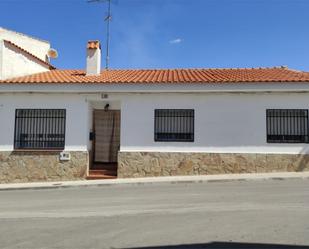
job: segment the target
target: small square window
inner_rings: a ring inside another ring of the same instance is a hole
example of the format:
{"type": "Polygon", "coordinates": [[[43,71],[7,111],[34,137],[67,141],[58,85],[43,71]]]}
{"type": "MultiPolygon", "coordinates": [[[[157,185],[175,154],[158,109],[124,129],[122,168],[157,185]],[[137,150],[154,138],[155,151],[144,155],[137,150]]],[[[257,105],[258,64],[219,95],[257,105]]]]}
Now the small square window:
{"type": "Polygon", "coordinates": [[[174,142],[194,142],[194,109],[156,109],[155,112],[155,141],[174,142]]]}
{"type": "Polygon", "coordinates": [[[17,149],[63,149],[65,145],[65,133],[66,109],[17,109],[15,113],[15,125],[14,148],[17,149]]]}
{"type": "Polygon", "coordinates": [[[308,110],[304,109],[266,109],[267,127],[267,143],[308,143],[308,110]]]}

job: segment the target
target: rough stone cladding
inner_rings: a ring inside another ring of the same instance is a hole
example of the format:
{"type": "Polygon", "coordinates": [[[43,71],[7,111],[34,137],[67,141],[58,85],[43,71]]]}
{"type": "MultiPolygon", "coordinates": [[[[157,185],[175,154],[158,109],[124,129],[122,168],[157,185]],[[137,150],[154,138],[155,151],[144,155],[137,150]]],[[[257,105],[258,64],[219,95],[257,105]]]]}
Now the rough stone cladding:
{"type": "Polygon", "coordinates": [[[118,175],[119,178],[140,177],[165,176],[190,175],[203,175],[218,174],[241,173],[255,173],[278,172],[290,172],[309,171],[309,155],[297,154],[258,154],[252,153],[248,154],[234,153],[190,153],[156,152],[119,152],[118,175]]]}
{"type": "Polygon", "coordinates": [[[59,159],[59,152],[47,151],[42,152],[38,151],[13,151],[8,152],[0,152],[0,183],[11,183],[28,182],[74,180],[85,179],[87,173],[88,163],[88,152],[70,152],[72,160],[60,162],[59,159]]]}

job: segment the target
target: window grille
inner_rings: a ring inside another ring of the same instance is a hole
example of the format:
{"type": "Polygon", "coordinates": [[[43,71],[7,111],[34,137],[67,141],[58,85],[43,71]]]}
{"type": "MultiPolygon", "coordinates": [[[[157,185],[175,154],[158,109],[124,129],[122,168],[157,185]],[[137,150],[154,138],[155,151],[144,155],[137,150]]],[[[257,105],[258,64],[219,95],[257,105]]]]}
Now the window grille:
{"type": "Polygon", "coordinates": [[[14,148],[17,149],[63,149],[65,144],[65,133],[66,109],[16,109],[15,116],[15,125],[14,148]]]}
{"type": "Polygon", "coordinates": [[[266,109],[267,123],[267,143],[308,143],[308,110],[304,109],[266,109]]]}
{"type": "Polygon", "coordinates": [[[155,141],[178,142],[194,142],[194,109],[156,109],[155,112],[155,141]]]}

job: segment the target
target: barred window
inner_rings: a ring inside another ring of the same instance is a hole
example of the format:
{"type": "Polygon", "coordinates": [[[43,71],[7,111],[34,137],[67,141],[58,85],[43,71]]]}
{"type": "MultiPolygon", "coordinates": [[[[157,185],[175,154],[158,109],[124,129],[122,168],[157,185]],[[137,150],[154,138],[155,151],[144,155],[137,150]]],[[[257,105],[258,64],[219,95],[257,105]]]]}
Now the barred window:
{"type": "Polygon", "coordinates": [[[304,109],[266,109],[267,123],[267,143],[308,143],[308,110],[304,109]]]}
{"type": "Polygon", "coordinates": [[[155,130],[154,139],[155,141],[178,142],[194,142],[194,109],[155,109],[155,130]]]}
{"type": "Polygon", "coordinates": [[[17,149],[63,149],[65,145],[65,133],[66,109],[16,109],[15,116],[15,125],[14,148],[17,149]]]}

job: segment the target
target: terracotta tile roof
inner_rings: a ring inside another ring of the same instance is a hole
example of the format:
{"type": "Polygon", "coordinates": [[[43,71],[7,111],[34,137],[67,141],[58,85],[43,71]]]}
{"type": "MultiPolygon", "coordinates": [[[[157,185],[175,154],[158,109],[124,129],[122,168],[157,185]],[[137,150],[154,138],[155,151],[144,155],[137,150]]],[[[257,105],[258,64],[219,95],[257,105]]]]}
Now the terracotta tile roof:
{"type": "Polygon", "coordinates": [[[27,76],[4,80],[0,83],[91,83],[146,83],[150,84],[169,83],[228,83],[261,82],[309,82],[309,73],[300,71],[292,70],[285,67],[275,67],[273,68],[236,69],[166,69],[154,70],[150,69],[144,70],[106,70],[102,71],[100,75],[96,76],[87,76],[84,70],[52,70],[48,72],[40,73],[27,76]]]}
{"type": "Polygon", "coordinates": [[[91,40],[93,41],[88,41],[87,46],[88,49],[95,49],[102,48],[100,46],[100,42],[97,40],[91,40]]]}
{"type": "Polygon", "coordinates": [[[19,46],[12,42],[7,40],[4,40],[5,43],[10,45],[21,51],[34,59],[48,66],[50,70],[51,69],[57,69],[49,63],[34,55],[28,51],[19,46]]]}

